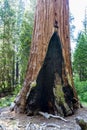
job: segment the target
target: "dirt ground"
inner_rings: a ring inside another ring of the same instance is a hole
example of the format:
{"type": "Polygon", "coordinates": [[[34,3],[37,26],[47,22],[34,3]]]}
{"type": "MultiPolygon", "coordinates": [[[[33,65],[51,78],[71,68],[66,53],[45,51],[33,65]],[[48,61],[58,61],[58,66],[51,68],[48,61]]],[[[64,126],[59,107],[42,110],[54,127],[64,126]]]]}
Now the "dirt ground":
{"type": "Polygon", "coordinates": [[[9,109],[10,108],[2,108],[4,109],[0,109],[0,130],[81,130],[79,126],[76,123],[76,122],[75,118],[77,117],[81,117],[81,118],[86,120],[87,122],[87,108],[82,108],[77,111],[76,112],[75,114],[64,119],[68,120],[68,122],[63,121],[63,120],[51,118],[50,119],[46,119],[45,117],[39,115],[37,116],[28,116],[24,114],[18,114],[13,111],[14,112],[10,112],[9,109]]]}

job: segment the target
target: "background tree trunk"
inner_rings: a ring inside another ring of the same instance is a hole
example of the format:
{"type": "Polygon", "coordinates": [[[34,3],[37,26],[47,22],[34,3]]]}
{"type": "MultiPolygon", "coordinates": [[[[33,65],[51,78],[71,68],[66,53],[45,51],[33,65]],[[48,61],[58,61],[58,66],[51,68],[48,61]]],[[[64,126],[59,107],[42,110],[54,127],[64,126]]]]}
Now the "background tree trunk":
{"type": "Polygon", "coordinates": [[[15,111],[18,112],[23,112],[25,108],[26,102],[26,96],[29,91],[31,85],[30,84],[37,79],[37,76],[41,68],[45,58],[49,42],[52,35],[54,31],[54,26],[56,20],[58,23],[58,32],[62,46],[64,62],[63,69],[62,67],[63,73],[63,79],[65,83],[66,81],[67,80],[70,85],[71,86],[72,86],[74,93],[74,98],[78,100],[77,96],[73,83],[72,73],[71,60],[71,54],[70,49],[71,51],[70,44],[69,19],[69,5],[68,0],[38,0],[37,3],[35,15],[35,19],[34,26],[32,42],[30,56],[28,64],[27,70],[23,87],[16,99],[15,102],[15,111]],[[64,73],[66,73],[66,77],[65,75],[64,73]]]}

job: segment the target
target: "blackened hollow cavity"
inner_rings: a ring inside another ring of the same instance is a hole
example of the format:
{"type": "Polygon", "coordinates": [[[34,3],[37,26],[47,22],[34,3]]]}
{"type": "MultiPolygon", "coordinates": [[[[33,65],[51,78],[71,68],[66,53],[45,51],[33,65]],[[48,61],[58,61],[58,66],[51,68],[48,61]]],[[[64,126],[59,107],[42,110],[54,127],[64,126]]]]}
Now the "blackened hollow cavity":
{"type": "Polygon", "coordinates": [[[37,77],[37,81],[36,79],[37,84],[35,88],[32,89],[29,96],[27,100],[27,107],[30,111],[30,109],[34,111],[34,110],[39,108],[41,111],[48,112],[50,111],[49,108],[53,111],[54,101],[55,101],[53,91],[54,84],[55,78],[55,73],[57,73],[61,79],[62,81],[62,61],[63,63],[62,49],[60,39],[57,32],[54,32],[51,38],[49,43],[48,48],[45,59],[44,58],[44,62],[41,68],[37,77]]]}

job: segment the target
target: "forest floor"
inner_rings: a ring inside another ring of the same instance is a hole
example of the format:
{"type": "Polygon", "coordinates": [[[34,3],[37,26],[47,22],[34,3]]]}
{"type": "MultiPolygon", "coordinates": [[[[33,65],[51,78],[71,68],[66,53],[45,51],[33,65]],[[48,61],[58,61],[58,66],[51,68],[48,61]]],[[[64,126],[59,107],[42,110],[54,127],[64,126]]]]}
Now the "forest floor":
{"type": "Polygon", "coordinates": [[[28,116],[25,114],[18,114],[13,111],[14,112],[10,112],[9,109],[10,108],[1,108],[0,111],[0,130],[81,130],[79,126],[76,123],[76,122],[75,118],[77,117],[81,117],[81,118],[86,120],[87,122],[87,108],[82,108],[78,110],[77,110],[75,114],[64,119],[68,120],[68,122],[63,121],[63,120],[51,118],[50,119],[46,119],[45,117],[39,115],[37,116],[28,116]]]}

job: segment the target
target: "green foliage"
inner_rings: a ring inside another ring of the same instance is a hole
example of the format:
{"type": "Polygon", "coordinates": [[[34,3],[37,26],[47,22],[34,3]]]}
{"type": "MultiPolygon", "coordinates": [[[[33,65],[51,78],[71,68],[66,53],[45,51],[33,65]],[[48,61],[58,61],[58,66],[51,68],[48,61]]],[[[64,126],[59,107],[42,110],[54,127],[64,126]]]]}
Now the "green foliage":
{"type": "Polygon", "coordinates": [[[85,10],[85,15],[83,23],[83,31],[80,31],[80,33],[78,35],[76,48],[74,54],[74,62],[73,63],[74,73],[78,74],[79,76],[80,81],[86,81],[87,79],[87,19],[86,15],[87,15],[85,10]]]}
{"type": "Polygon", "coordinates": [[[33,21],[34,16],[33,18],[34,14],[33,15],[31,11],[31,13],[26,12],[24,16],[23,21],[21,28],[20,41],[20,48],[19,52],[20,56],[20,71],[21,71],[20,75],[21,79],[21,83],[23,83],[24,78],[27,67],[29,56],[31,42],[32,36],[33,27],[33,23],[34,19],[33,21]]]}
{"type": "Polygon", "coordinates": [[[81,102],[83,106],[87,107],[87,101],[85,102],[81,101],[81,102]]]}
{"type": "Polygon", "coordinates": [[[74,78],[74,81],[77,92],[81,101],[86,102],[87,102],[87,80],[85,81],[80,81],[78,76],[77,74],[74,78]]]}
{"type": "Polygon", "coordinates": [[[80,33],[78,37],[77,44],[74,54],[74,62],[73,63],[74,73],[77,73],[79,75],[80,81],[87,80],[87,35],[84,33],[80,33]]]}
{"type": "Polygon", "coordinates": [[[15,88],[15,89],[12,95],[1,98],[0,99],[0,107],[3,107],[10,106],[12,102],[14,102],[15,99],[17,94],[20,92],[22,86],[21,85],[17,85],[15,88]]]}
{"type": "Polygon", "coordinates": [[[13,92],[14,93],[12,94],[16,96],[20,91],[22,87],[20,84],[16,86],[13,92]]]}
{"type": "Polygon", "coordinates": [[[8,96],[0,99],[0,107],[4,107],[12,105],[11,104],[12,101],[13,103],[15,96],[11,95],[13,96],[8,96]]]}
{"type": "Polygon", "coordinates": [[[0,53],[0,86],[3,90],[4,89],[8,86],[9,89],[13,84],[12,83],[13,76],[12,75],[14,63],[13,65],[14,46],[13,41],[14,37],[13,34],[15,26],[15,13],[13,9],[11,7],[8,1],[9,0],[4,0],[1,5],[0,8],[0,19],[1,23],[0,28],[1,26],[0,37],[0,48],[1,46],[0,53]]]}
{"type": "MultiPolygon", "coordinates": [[[[87,21],[86,16],[83,23],[83,31],[81,31],[78,35],[77,42],[75,50],[73,57],[73,64],[74,76],[74,80],[77,91],[80,99],[84,106],[84,102],[87,102],[87,27],[86,29],[87,25],[87,21]]],[[[87,104],[86,105],[87,107],[87,104]]]]}
{"type": "Polygon", "coordinates": [[[26,9],[25,6],[25,2],[22,0],[3,0],[1,1],[0,2],[0,92],[1,94],[1,91],[3,96],[3,92],[9,92],[15,90],[14,92],[16,95],[20,88],[20,83],[22,87],[22,85],[24,78],[28,62],[28,60],[30,49],[32,34],[34,17],[34,13],[36,0],[29,0],[29,6],[28,4],[26,9]]]}

